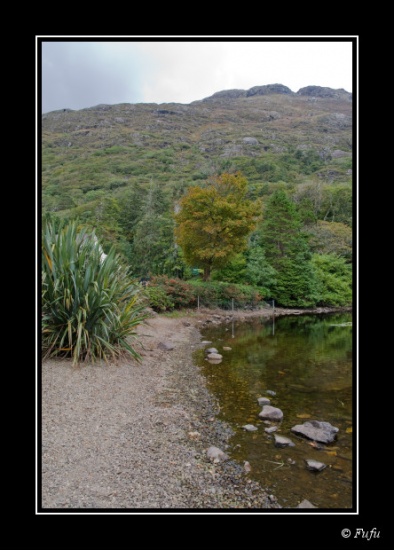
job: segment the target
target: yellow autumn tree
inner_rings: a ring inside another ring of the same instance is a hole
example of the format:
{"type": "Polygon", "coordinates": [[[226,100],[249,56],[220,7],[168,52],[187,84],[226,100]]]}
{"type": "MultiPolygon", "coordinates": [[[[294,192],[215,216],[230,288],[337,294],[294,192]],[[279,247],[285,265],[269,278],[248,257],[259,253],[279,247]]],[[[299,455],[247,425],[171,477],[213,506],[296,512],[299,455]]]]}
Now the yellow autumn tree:
{"type": "Polygon", "coordinates": [[[225,173],[210,179],[204,187],[189,187],[187,194],[180,200],[180,210],[175,216],[176,225],[175,232],[177,242],[183,251],[184,257],[190,265],[203,269],[204,273],[204,280],[209,280],[212,270],[224,267],[238,253],[243,251],[247,246],[247,237],[254,230],[261,211],[261,202],[246,200],[247,186],[247,180],[238,172],[233,174],[225,173]]]}

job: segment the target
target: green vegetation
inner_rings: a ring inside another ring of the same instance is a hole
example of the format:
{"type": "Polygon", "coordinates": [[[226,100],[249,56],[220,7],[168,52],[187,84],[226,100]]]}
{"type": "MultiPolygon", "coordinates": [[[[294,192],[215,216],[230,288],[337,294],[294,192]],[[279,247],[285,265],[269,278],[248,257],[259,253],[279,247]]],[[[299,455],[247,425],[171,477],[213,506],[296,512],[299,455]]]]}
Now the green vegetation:
{"type": "Polygon", "coordinates": [[[345,259],[332,254],[320,255],[315,253],[312,257],[312,263],[320,283],[320,288],[319,305],[337,306],[352,304],[352,274],[351,265],[346,263],[345,259]]]}
{"type": "Polygon", "coordinates": [[[56,226],[49,221],[44,227],[42,241],[42,348],[44,357],[60,355],[72,357],[74,364],[84,360],[89,360],[115,358],[125,352],[139,360],[139,356],[128,339],[135,336],[135,329],[145,318],[142,312],[143,307],[139,302],[139,287],[131,281],[113,247],[105,258],[103,252],[94,234],[84,229],[77,229],[76,223],[56,226]]]}
{"type": "Polygon", "coordinates": [[[196,308],[198,304],[203,307],[231,309],[233,304],[235,308],[252,308],[259,307],[263,299],[260,289],[248,285],[244,285],[220,282],[205,282],[198,280],[183,281],[176,278],[169,278],[165,276],[152,277],[146,290],[146,294],[149,300],[149,305],[156,311],[161,312],[184,308],[196,308]]]}
{"type": "Polygon", "coordinates": [[[207,286],[206,295],[211,303],[225,302],[218,289],[221,283],[258,290],[259,294],[287,307],[309,307],[315,305],[351,305],[352,219],[352,103],[348,93],[325,98],[271,93],[233,99],[219,97],[184,105],[126,104],[94,107],[77,111],[46,113],[42,118],[42,196],[43,218],[49,217],[53,223],[79,222],[98,237],[105,253],[113,249],[120,263],[128,266],[134,277],[152,280],[146,292],[153,307],[162,311],[194,304],[187,293],[182,297],[181,287],[172,290],[152,282],[156,276],[186,282],[195,287],[200,273],[218,287],[207,286]]]}
{"type": "Polygon", "coordinates": [[[269,263],[276,271],[276,279],[272,289],[272,295],[279,305],[309,307],[316,305],[318,298],[318,281],[310,261],[311,257],[305,234],[301,231],[302,225],[296,208],[284,191],[279,190],[272,195],[267,204],[261,232],[261,244],[269,263]]]}

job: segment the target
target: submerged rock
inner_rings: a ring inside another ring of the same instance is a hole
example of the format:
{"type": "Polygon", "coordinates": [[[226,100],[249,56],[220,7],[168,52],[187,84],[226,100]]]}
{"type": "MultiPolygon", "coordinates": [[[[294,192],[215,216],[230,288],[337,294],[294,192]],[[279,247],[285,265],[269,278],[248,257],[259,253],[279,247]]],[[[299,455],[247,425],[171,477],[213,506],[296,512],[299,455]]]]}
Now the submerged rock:
{"type": "Polygon", "coordinates": [[[268,395],[275,396],[276,394],[276,392],[272,390],[266,390],[266,392],[268,395]]]}
{"type": "Polygon", "coordinates": [[[307,469],[311,470],[312,471],[321,471],[326,468],[326,464],[323,463],[315,460],[310,459],[306,459],[307,469]]]}
{"type": "Polygon", "coordinates": [[[283,412],[278,408],[268,405],[264,405],[262,410],[259,414],[259,417],[265,419],[278,421],[283,419],[283,412]]]}
{"type": "Polygon", "coordinates": [[[323,443],[329,443],[333,442],[339,429],[333,426],[329,422],[313,421],[304,422],[302,425],[297,425],[291,428],[292,432],[305,437],[309,439],[323,443]]]}
{"type": "Polygon", "coordinates": [[[259,429],[253,425],[249,424],[243,426],[243,429],[250,432],[255,431],[256,431],[259,429]]]}
{"type": "Polygon", "coordinates": [[[215,353],[210,353],[207,355],[207,359],[210,360],[222,360],[223,356],[221,354],[215,353]]]}
{"type": "Polygon", "coordinates": [[[283,448],[281,447],[295,446],[295,445],[292,440],[286,437],[274,434],[275,442],[275,446],[283,448]]]}
{"type": "Polygon", "coordinates": [[[272,427],[268,427],[264,429],[265,432],[269,434],[273,433],[274,432],[278,430],[277,426],[270,426],[272,427]]]}
{"type": "Polygon", "coordinates": [[[271,402],[269,398],[265,397],[259,397],[258,400],[258,404],[261,406],[266,405],[270,405],[271,402]]]}

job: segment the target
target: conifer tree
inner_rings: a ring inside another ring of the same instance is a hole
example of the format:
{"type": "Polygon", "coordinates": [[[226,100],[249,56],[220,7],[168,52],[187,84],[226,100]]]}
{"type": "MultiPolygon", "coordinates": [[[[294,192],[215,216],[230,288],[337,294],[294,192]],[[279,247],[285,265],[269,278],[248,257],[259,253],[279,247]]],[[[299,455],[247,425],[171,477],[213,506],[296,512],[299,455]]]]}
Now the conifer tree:
{"type": "Polygon", "coordinates": [[[272,194],[267,204],[262,225],[262,245],[268,262],[276,271],[276,281],[272,288],[273,296],[281,306],[301,306],[306,307],[315,305],[319,297],[319,284],[311,260],[311,254],[307,242],[307,237],[301,230],[302,225],[295,206],[283,190],[278,190],[272,194]]]}

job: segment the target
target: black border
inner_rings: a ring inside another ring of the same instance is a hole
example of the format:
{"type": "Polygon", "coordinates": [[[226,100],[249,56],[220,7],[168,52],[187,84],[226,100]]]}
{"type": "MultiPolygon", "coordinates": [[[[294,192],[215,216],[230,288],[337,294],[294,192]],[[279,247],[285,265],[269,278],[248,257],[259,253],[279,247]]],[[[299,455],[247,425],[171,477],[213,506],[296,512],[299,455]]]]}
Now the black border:
{"type": "MultiPolygon", "coordinates": [[[[359,462],[359,472],[355,460],[354,481],[359,484],[355,496],[359,503],[359,510],[330,510],[326,512],[319,510],[292,510],[290,516],[288,510],[241,511],[237,510],[144,510],[58,510],[40,509],[37,498],[35,514],[43,518],[50,518],[54,515],[74,515],[131,514],[133,521],[129,539],[124,539],[124,546],[139,543],[134,539],[133,532],[140,515],[149,515],[152,519],[161,516],[164,520],[174,516],[181,518],[214,516],[249,519],[258,522],[265,530],[254,532],[249,542],[265,544],[296,547],[297,542],[304,548],[315,548],[335,545],[336,548],[357,548],[362,544],[367,544],[371,547],[389,548],[392,541],[392,521],[393,513],[392,498],[388,481],[391,474],[391,466],[386,463],[388,452],[384,452],[385,458],[382,465],[382,450],[374,448],[374,457],[368,457],[374,444],[367,427],[374,423],[374,441],[377,435],[383,438],[387,430],[377,418],[371,421],[369,407],[371,401],[370,396],[381,395],[386,389],[384,381],[372,364],[365,366],[365,359],[360,366],[359,346],[364,343],[359,335],[359,234],[359,194],[358,155],[359,135],[358,131],[359,115],[358,101],[359,97],[359,35],[341,36],[272,36],[148,36],[124,37],[116,36],[100,37],[93,35],[82,37],[75,35],[65,37],[56,35],[44,36],[36,39],[38,70],[36,104],[37,113],[38,183],[37,189],[40,190],[40,125],[38,121],[41,114],[41,43],[46,40],[55,41],[77,40],[82,41],[183,41],[311,41],[351,41],[353,45],[353,111],[354,115],[353,138],[354,146],[353,167],[354,193],[357,198],[354,202],[354,229],[355,255],[354,286],[356,299],[353,311],[355,327],[354,371],[357,382],[354,387],[355,394],[353,402],[355,423],[358,415],[359,426],[353,432],[354,456],[359,462]],[[374,527],[381,537],[369,539],[352,536],[359,528],[370,532],[374,527]],[[345,528],[353,532],[350,538],[344,538],[341,533],[345,528]],[[357,447],[360,453],[356,457],[357,447]]],[[[213,545],[220,541],[224,544],[229,532],[216,533],[209,529],[201,540],[213,545]]],[[[37,451],[40,447],[41,440],[39,432],[41,407],[38,399],[37,406],[37,451]]],[[[40,193],[37,192],[37,235],[40,235],[40,193]]],[[[40,497],[40,455],[37,459],[37,496],[40,497]]],[[[202,534],[196,530],[191,541],[187,535],[182,535],[185,544],[195,542],[202,534]]],[[[110,544],[104,548],[116,548],[113,544],[120,537],[114,536],[110,544]]],[[[230,528],[229,542],[237,531],[230,528]]],[[[41,394],[39,385],[40,371],[38,367],[38,398],[41,394]]],[[[37,348],[37,364],[40,365],[40,354],[37,348]]],[[[40,256],[37,243],[37,264],[40,256]]],[[[250,533],[238,534],[249,537],[250,533]]],[[[393,85],[393,71],[390,78],[393,85]]],[[[148,533],[147,544],[151,540],[148,533]]],[[[69,533],[70,541],[74,538],[69,533]]],[[[109,542],[112,537],[107,534],[109,542]]]]}

